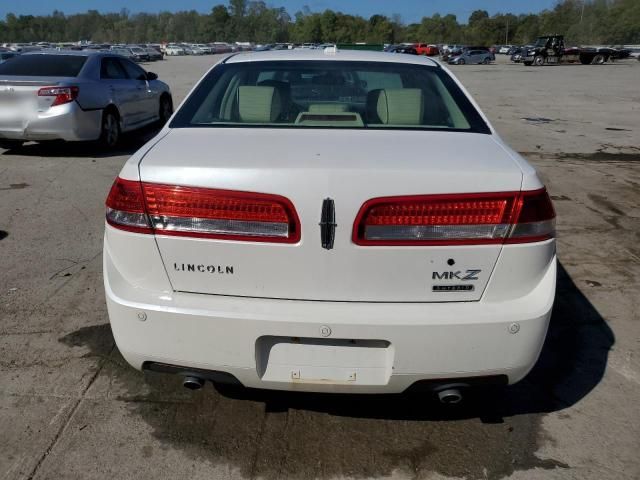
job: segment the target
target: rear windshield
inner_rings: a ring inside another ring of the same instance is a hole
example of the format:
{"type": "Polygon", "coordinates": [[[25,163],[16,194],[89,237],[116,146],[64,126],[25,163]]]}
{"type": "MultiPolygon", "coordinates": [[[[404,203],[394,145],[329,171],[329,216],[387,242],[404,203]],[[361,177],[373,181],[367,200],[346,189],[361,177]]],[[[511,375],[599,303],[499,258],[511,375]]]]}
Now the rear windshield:
{"type": "Polygon", "coordinates": [[[341,128],[388,128],[465,131],[489,134],[489,129],[477,111],[449,75],[440,68],[420,65],[378,62],[325,61],[288,61],[221,64],[210,72],[190,96],[171,123],[171,128],[200,127],[341,128]]]}
{"type": "Polygon", "coordinates": [[[79,73],[86,61],[87,57],[83,56],[63,55],[52,55],[34,54],[17,56],[10,61],[0,65],[0,75],[27,76],[76,77],[79,73]]]}

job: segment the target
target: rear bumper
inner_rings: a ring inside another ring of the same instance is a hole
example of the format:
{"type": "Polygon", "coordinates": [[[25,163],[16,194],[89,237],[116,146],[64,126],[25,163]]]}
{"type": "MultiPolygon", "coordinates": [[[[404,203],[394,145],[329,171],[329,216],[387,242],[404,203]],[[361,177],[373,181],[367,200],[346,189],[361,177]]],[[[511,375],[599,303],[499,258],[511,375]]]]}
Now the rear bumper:
{"type": "Polygon", "coordinates": [[[102,110],[92,110],[88,111],[82,110],[76,102],[52,107],[43,112],[37,112],[30,116],[18,119],[3,120],[0,124],[0,139],[6,139],[28,141],[63,140],[68,141],[88,141],[97,140],[100,134],[102,115],[102,110]]]}
{"type": "Polygon", "coordinates": [[[104,280],[109,317],[116,342],[125,359],[138,370],[150,362],[231,374],[246,387],[286,390],[363,393],[394,393],[403,391],[417,381],[505,375],[512,384],[523,378],[536,362],[546,335],[554,298],[556,275],[555,254],[534,288],[518,298],[509,300],[450,303],[360,303],[278,300],[180,293],[164,287],[158,279],[163,273],[159,255],[157,271],[145,271],[138,280],[144,283],[152,277],[155,285],[152,289],[139,288],[126,279],[117,268],[106,241],[104,255],[104,280]],[[328,351],[335,354],[319,361],[315,355],[328,351]],[[312,345],[302,354],[299,345],[312,345]]]}

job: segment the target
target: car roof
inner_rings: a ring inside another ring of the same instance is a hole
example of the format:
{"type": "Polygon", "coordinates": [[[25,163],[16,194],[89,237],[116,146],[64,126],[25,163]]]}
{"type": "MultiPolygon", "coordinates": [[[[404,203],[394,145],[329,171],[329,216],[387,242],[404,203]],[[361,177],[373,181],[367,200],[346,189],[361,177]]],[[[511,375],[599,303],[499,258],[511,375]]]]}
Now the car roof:
{"type": "Polygon", "coordinates": [[[332,47],[325,50],[320,49],[274,50],[259,52],[250,52],[240,53],[230,56],[224,63],[237,63],[261,61],[314,60],[323,61],[358,61],[413,64],[436,67],[440,64],[429,57],[408,55],[394,54],[387,52],[382,52],[355,50],[338,50],[334,53],[332,47]]]}

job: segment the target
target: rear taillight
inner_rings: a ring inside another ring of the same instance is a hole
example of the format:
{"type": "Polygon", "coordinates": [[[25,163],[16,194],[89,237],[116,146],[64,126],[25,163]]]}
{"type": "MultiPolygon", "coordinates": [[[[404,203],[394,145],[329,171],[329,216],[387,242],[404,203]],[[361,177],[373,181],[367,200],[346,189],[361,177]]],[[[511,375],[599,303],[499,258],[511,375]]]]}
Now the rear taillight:
{"type": "Polygon", "coordinates": [[[153,233],[145,208],[141,182],[135,181],[125,180],[118,177],[113,184],[106,201],[106,221],[111,225],[120,229],[138,233],[153,233]]]}
{"type": "Polygon", "coordinates": [[[458,245],[516,243],[539,241],[553,237],[555,215],[551,202],[545,189],[528,192],[514,192],[496,193],[386,197],[369,200],[362,207],[355,221],[353,232],[353,242],[360,245],[458,245]]]}
{"type": "Polygon", "coordinates": [[[545,188],[535,191],[521,192],[516,207],[515,222],[509,236],[504,243],[520,243],[542,241],[549,239],[555,236],[555,213],[553,205],[545,188]]]}
{"type": "Polygon", "coordinates": [[[77,86],[70,86],[68,87],[46,87],[40,88],[38,92],[38,96],[45,97],[55,97],[53,101],[50,106],[51,107],[68,103],[74,101],[78,97],[79,89],[77,86]]]}
{"type": "Polygon", "coordinates": [[[284,197],[276,195],[136,182],[117,179],[107,200],[107,220],[109,224],[125,230],[165,235],[267,242],[290,243],[298,242],[300,238],[300,223],[292,203],[284,197]],[[143,227],[142,216],[146,222],[143,227]],[[130,185],[137,184],[137,189],[130,185]]]}

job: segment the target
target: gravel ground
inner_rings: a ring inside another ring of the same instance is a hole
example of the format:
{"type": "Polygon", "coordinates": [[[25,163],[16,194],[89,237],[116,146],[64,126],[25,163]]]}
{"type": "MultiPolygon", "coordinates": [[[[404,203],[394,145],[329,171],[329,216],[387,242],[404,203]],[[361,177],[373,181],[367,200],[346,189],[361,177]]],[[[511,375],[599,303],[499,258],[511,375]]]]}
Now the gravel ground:
{"type": "MultiPolygon", "coordinates": [[[[149,130],[129,135],[120,153],[104,156],[88,145],[41,146],[33,144],[0,153],[0,479],[41,479],[308,478],[640,479],[640,246],[640,61],[626,61],[600,66],[552,66],[536,68],[510,64],[501,56],[496,65],[452,67],[504,137],[538,167],[553,196],[558,214],[560,277],[552,325],[540,361],[530,376],[514,387],[476,396],[458,408],[446,408],[419,397],[356,397],[219,390],[185,391],[176,377],[138,373],[126,365],[114,345],[105,309],[101,272],[103,202],[111,183],[128,156],[155,133],[149,130]]],[[[177,104],[216,59],[208,56],[174,58],[145,66],[170,84],[177,104]]]]}

